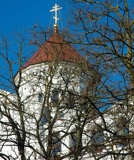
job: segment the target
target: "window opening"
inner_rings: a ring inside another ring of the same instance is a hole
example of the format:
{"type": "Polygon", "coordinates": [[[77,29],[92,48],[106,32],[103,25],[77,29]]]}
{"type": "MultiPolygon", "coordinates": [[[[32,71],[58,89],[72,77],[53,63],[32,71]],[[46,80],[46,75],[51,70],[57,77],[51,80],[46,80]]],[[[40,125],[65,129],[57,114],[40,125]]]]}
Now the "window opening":
{"type": "Polygon", "coordinates": [[[103,131],[99,132],[94,133],[93,138],[93,142],[97,144],[103,143],[104,139],[103,131]]]}
{"type": "Polygon", "coordinates": [[[43,114],[41,118],[40,125],[42,126],[46,123],[48,119],[47,114],[47,112],[44,106],[43,114]]]}
{"type": "Polygon", "coordinates": [[[40,104],[43,100],[43,95],[44,94],[40,93],[38,95],[38,102],[40,102],[40,104]]]}
{"type": "Polygon", "coordinates": [[[101,152],[103,150],[104,146],[103,147],[104,138],[104,134],[102,130],[98,129],[99,130],[96,129],[92,134],[92,138],[93,150],[91,151],[96,152],[101,152]]]}
{"type": "Polygon", "coordinates": [[[57,156],[61,151],[61,146],[60,135],[56,133],[54,133],[54,136],[52,141],[53,145],[52,148],[52,152],[53,156],[57,156]]]}
{"type": "Polygon", "coordinates": [[[126,119],[122,118],[122,120],[121,118],[118,124],[117,123],[117,127],[118,131],[117,129],[117,135],[119,135],[118,141],[119,140],[120,147],[124,147],[123,146],[128,144],[128,137],[127,139],[129,132],[129,127],[128,123],[126,119]],[[121,125],[120,123],[121,121],[121,125]]]}
{"type": "Polygon", "coordinates": [[[59,98],[59,94],[57,90],[53,90],[52,92],[52,96],[51,97],[52,101],[57,102],[58,102],[59,98]]]}
{"type": "Polygon", "coordinates": [[[75,100],[74,99],[74,95],[71,93],[69,93],[69,107],[72,108],[74,107],[75,100]]]}

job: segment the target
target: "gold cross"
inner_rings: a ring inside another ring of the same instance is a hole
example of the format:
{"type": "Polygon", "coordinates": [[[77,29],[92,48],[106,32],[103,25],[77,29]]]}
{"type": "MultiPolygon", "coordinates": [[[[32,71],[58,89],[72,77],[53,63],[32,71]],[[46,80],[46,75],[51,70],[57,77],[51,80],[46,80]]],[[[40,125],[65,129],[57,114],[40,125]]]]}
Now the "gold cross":
{"type": "Polygon", "coordinates": [[[52,17],[55,19],[55,23],[54,26],[58,26],[57,21],[58,23],[59,18],[57,16],[57,11],[63,8],[58,6],[60,5],[56,5],[58,4],[56,2],[55,5],[52,10],[49,11],[51,12],[55,11],[55,17],[52,17]]]}

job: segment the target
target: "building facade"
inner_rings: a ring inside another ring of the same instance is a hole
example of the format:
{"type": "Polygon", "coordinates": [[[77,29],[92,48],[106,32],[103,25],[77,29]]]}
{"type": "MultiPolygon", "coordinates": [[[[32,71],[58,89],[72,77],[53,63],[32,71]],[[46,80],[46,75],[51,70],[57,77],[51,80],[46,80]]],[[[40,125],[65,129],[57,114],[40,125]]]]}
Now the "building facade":
{"type": "Polygon", "coordinates": [[[125,137],[133,128],[132,121],[133,123],[133,118],[131,118],[131,124],[127,118],[132,116],[131,114],[127,117],[125,107],[122,103],[117,104],[107,111],[104,112],[99,110],[99,100],[95,97],[96,89],[99,85],[99,81],[100,77],[93,67],[66,41],[59,35],[57,22],[55,23],[53,35],[45,42],[20,69],[14,78],[15,94],[1,90],[0,95],[0,107],[1,115],[0,119],[1,125],[0,142],[1,157],[4,157],[8,159],[34,160],[38,159],[42,160],[44,159],[49,160],[51,159],[76,160],[80,159],[85,160],[89,160],[101,159],[105,160],[126,159],[132,159],[128,154],[128,146],[125,137]],[[123,106],[124,113],[120,113],[119,109],[123,106]],[[122,125],[118,123],[120,118],[122,125]]]}

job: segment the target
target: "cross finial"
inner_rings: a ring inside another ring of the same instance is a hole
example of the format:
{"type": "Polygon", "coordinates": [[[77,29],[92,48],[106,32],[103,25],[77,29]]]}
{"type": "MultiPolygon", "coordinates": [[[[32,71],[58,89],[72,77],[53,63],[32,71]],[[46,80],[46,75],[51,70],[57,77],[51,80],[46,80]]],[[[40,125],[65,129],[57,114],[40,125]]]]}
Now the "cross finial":
{"type": "Polygon", "coordinates": [[[57,23],[59,19],[57,16],[57,11],[63,8],[58,6],[60,5],[56,5],[58,4],[56,2],[55,5],[52,10],[49,11],[51,12],[55,11],[55,17],[53,17],[55,20],[54,28],[58,29],[56,28],[58,28],[58,23],[57,23]]]}

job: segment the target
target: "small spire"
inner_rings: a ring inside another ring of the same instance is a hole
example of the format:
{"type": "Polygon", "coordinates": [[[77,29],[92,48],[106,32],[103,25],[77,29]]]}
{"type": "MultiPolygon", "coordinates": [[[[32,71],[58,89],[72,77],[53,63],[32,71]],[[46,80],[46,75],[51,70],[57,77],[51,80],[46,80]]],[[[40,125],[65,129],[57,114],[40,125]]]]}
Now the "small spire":
{"type": "Polygon", "coordinates": [[[58,4],[56,2],[55,5],[52,10],[49,11],[51,12],[55,11],[55,17],[52,17],[55,19],[55,23],[54,26],[55,32],[57,32],[59,27],[57,21],[58,23],[59,18],[57,16],[57,11],[63,8],[58,6],[60,5],[56,5],[58,4]]]}

